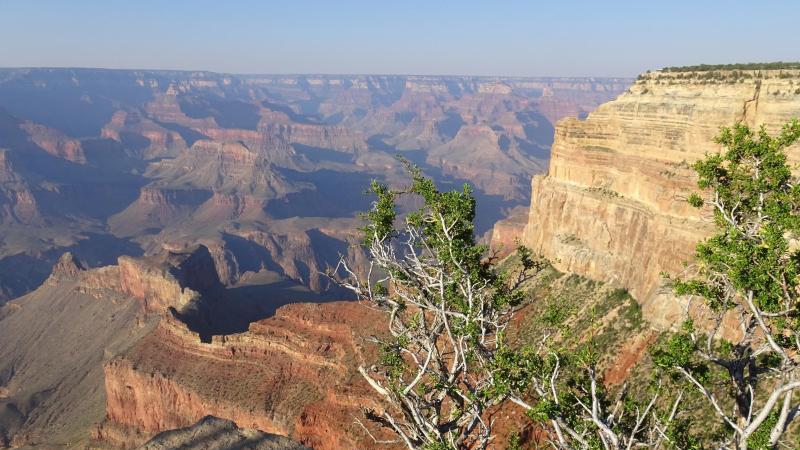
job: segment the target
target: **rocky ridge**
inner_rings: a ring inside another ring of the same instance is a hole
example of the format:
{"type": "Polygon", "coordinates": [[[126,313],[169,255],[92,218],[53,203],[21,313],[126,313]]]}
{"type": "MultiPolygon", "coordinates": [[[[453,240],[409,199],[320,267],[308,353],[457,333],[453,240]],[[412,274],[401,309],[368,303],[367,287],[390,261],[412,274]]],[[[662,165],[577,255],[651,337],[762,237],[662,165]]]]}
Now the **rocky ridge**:
{"type": "Polygon", "coordinates": [[[359,335],[379,332],[375,312],[357,303],[338,302],[323,304],[296,304],[280,308],[273,317],[252,323],[247,332],[223,336],[215,336],[206,344],[172,313],[164,318],[156,329],[126,352],[106,364],[104,371],[107,396],[106,420],[94,431],[94,438],[99,441],[124,446],[138,443],[160,431],[188,426],[209,414],[233,420],[237,425],[288,436],[315,449],[372,448],[350,423],[361,407],[374,406],[374,397],[355,369],[366,357],[359,335]]]}
{"type": "Polygon", "coordinates": [[[106,400],[103,390],[103,363],[147,335],[157,322],[157,317],[168,312],[202,330],[204,322],[198,311],[203,293],[211,293],[220,287],[210,254],[204,246],[191,251],[179,252],[168,250],[147,258],[120,257],[117,265],[89,269],[72,254],[66,253],[56,262],[52,272],[43,285],[29,294],[0,307],[0,411],[0,441],[13,445],[72,445],[88,438],[88,427],[101,419],[106,400]]]}
{"type": "Polygon", "coordinates": [[[210,416],[206,416],[198,422],[190,427],[160,433],[141,447],[140,450],[166,450],[179,448],[189,450],[223,450],[235,448],[246,450],[309,450],[308,448],[298,444],[284,437],[273,435],[252,429],[244,429],[237,427],[234,422],[210,416]]]}

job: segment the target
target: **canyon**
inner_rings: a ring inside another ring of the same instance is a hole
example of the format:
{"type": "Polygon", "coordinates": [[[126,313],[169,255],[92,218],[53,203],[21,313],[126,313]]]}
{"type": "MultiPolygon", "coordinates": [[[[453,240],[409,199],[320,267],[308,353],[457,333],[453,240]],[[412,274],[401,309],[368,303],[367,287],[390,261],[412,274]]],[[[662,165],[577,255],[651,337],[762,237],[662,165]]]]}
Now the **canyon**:
{"type": "Polygon", "coordinates": [[[446,186],[471,183],[480,199],[479,230],[489,242],[495,222],[529,203],[529,175],[546,169],[554,122],[565,116],[583,116],[628,86],[630,79],[388,76],[245,76],[198,72],[79,69],[0,69],[0,443],[17,447],[138,447],[162,431],[180,427],[173,436],[186,436],[219,426],[236,437],[248,432],[201,420],[208,414],[235,420],[237,426],[290,436],[314,448],[366,447],[363,433],[349,420],[362,406],[373,405],[370,391],[353,372],[356,363],[375,357],[361,342],[360,332],[379,332],[373,312],[356,303],[328,302],[349,298],[319,274],[343,254],[354,267],[364,267],[364,254],[350,243],[370,200],[362,192],[373,178],[399,188],[409,181],[398,153],[446,186]]]}
{"type": "Polygon", "coordinates": [[[488,235],[494,223],[514,207],[529,204],[529,174],[545,170],[555,121],[566,116],[581,116],[624,90],[630,79],[391,76],[235,75],[200,72],[81,69],[1,69],[0,74],[0,288],[0,302],[23,295],[43,282],[62,253],[69,251],[91,268],[114,263],[119,255],[139,256],[204,243],[214,255],[223,284],[233,285],[267,269],[307,286],[325,298],[331,286],[317,273],[349,249],[348,243],[357,214],[370,206],[363,189],[373,177],[401,187],[409,179],[395,155],[400,154],[445,184],[471,183],[481,197],[480,232],[488,235]]]}
{"type": "MultiPolygon", "coordinates": [[[[144,258],[120,257],[116,265],[87,269],[69,253],[60,258],[46,282],[35,291],[0,308],[0,406],[3,410],[0,435],[9,446],[115,448],[153,448],[213,429],[222,442],[234,437],[282,435],[310,448],[328,450],[347,448],[374,449],[386,447],[371,440],[355,421],[365,409],[381,410],[382,406],[356,369],[378,359],[378,349],[364,338],[386,334],[383,316],[367,305],[356,301],[280,305],[267,317],[249,316],[240,294],[219,282],[211,253],[202,245],[187,251],[166,250],[144,258]],[[245,316],[245,330],[225,328],[225,323],[245,316]]],[[[612,287],[550,272],[545,290],[516,317],[512,339],[528,342],[541,338],[541,311],[554,301],[565,307],[590,310],[607,325],[598,329],[598,337],[615,336],[604,358],[619,358],[628,342],[637,342],[643,322],[638,318],[636,301],[612,287]]],[[[525,425],[520,411],[512,408],[498,412],[511,420],[497,430],[503,437],[525,425]]],[[[587,324],[579,320],[570,325],[574,337],[587,324]]],[[[614,364],[618,371],[630,370],[630,364],[614,364]]]]}
{"type": "MultiPolygon", "coordinates": [[[[201,72],[79,71],[37,69],[0,72],[0,225],[5,233],[0,246],[0,291],[8,302],[0,306],[0,445],[111,448],[165,448],[204,433],[218,433],[222,440],[245,438],[324,450],[378,447],[353,420],[365,408],[382,408],[356,368],[379,357],[364,338],[386,332],[379,313],[335,290],[320,273],[341,255],[363,268],[365,255],[350,243],[370,200],[360,194],[373,177],[397,187],[409,182],[394,153],[418,165],[444,188],[468,181],[476,189],[480,233],[498,255],[507,255],[519,239],[554,265],[513,323],[511,339],[522,344],[541,341],[543,311],[555,305],[572,314],[564,340],[578,339],[592,320],[602,324],[597,337],[611,343],[602,355],[608,384],[624,384],[659,333],[682,320],[687,305],[664,286],[661,272],[676,273],[693,257],[695,242],[710,233],[708,212],[689,207],[685,198],[697,188],[691,163],[720,148],[712,141],[720,127],[740,121],[772,131],[800,112],[800,70],[654,71],[633,80],[358,76],[236,76],[201,72]],[[48,99],[56,91],[65,103],[46,115],[19,99],[48,99]],[[84,111],[86,119],[77,122],[67,110],[84,111]],[[81,99],[87,90],[98,89],[90,104],[81,99]],[[271,435],[290,436],[294,444],[271,435]]],[[[523,423],[519,411],[500,411],[516,425],[523,423]]],[[[800,161],[796,146],[789,156],[800,161]]]]}

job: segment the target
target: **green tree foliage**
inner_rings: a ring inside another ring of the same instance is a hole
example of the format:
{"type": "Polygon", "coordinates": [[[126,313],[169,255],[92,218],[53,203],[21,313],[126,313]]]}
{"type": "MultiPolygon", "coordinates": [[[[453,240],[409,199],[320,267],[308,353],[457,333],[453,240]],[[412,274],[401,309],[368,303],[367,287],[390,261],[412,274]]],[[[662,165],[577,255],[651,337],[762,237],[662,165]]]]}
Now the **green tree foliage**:
{"type": "Polygon", "coordinates": [[[692,322],[686,322],[682,331],[666,341],[653,355],[657,364],[681,376],[700,392],[731,432],[718,446],[725,448],[775,448],[781,441],[788,426],[800,410],[800,401],[796,392],[800,386],[800,249],[797,243],[800,232],[800,184],[787,163],[786,148],[800,139],[800,123],[794,119],[773,137],[763,127],[756,132],[742,123],[722,130],[716,141],[724,147],[722,153],[709,155],[694,165],[702,193],[690,195],[689,202],[694,206],[713,210],[716,233],[698,244],[693,275],[674,278],[675,293],[702,298],[713,316],[711,330],[698,331],[692,322]],[[720,389],[710,374],[717,369],[726,374],[727,389],[720,389]],[[738,321],[739,327],[721,336],[722,324],[725,317],[738,321]]]}
{"type": "Polygon", "coordinates": [[[370,255],[370,266],[366,277],[358,277],[343,259],[329,275],[341,285],[355,292],[362,301],[386,313],[389,337],[371,339],[380,349],[381,359],[373,366],[359,368],[360,373],[382,398],[387,407],[382,411],[364,411],[368,422],[360,424],[378,442],[381,430],[397,436],[397,441],[412,449],[445,450],[486,448],[493,435],[493,422],[486,413],[509,398],[511,387],[504,372],[519,373],[529,370],[529,361],[510,357],[514,353],[506,344],[505,333],[509,320],[524,298],[520,283],[546,266],[527,250],[521,247],[518,253],[523,268],[515,274],[501,272],[491,258],[486,258],[488,247],[476,244],[474,235],[475,199],[469,186],[443,193],[414,166],[406,162],[413,182],[409,188],[397,191],[377,182],[372,183],[370,191],[377,197],[366,216],[362,243],[370,255]],[[396,202],[404,195],[422,199],[423,207],[400,218],[396,202]]]}
{"type": "MultiPolygon", "coordinates": [[[[525,410],[528,417],[547,428],[551,444],[557,449],[623,449],[664,444],[666,449],[674,442],[666,434],[672,432],[679,397],[669,411],[658,411],[657,402],[664,395],[656,381],[649,397],[638,399],[623,392],[610,398],[597,371],[597,356],[592,339],[575,352],[541,345],[513,348],[507,343],[506,332],[510,319],[525,297],[521,284],[545,268],[547,263],[522,246],[516,252],[522,268],[512,273],[502,272],[487,255],[487,246],[477,245],[474,236],[475,200],[469,187],[443,193],[415,167],[407,163],[413,182],[407,190],[395,191],[380,183],[373,183],[370,190],[377,198],[368,214],[362,242],[372,261],[366,277],[360,279],[343,260],[329,275],[341,285],[354,291],[363,302],[385,312],[390,337],[370,339],[380,348],[380,361],[358,370],[382,399],[386,409],[365,411],[366,423],[358,422],[376,442],[400,442],[410,449],[441,450],[486,449],[495,436],[491,411],[510,401],[525,410]],[[397,201],[407,194],[422,200],[423,207],[400,218],[397,201]],[[379,436],[388,432],[398,437],[388,440],[379,436]]],[[[522,445],[516,437],[508,441],[511,449],[522,445]]],[[[560,320],[555,313],[550,321],[555,328],[560,320]]]]}

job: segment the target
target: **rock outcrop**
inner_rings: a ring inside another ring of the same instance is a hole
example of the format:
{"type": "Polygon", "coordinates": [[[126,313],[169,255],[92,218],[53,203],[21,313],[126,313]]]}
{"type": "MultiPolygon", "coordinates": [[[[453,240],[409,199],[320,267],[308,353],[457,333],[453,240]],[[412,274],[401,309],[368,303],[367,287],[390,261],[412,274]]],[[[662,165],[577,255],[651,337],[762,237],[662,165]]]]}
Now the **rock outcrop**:
{"type": "Polygon", "coordinates": [[[490,234],[486,239],[492,251],[496,252],[497,256],[501,258],[515,251],[522,241],[524,231],[528,223],[529,209],[521,206],[515,208],[508,213],[505,219],[496,222],[492,229],[490,234]]]}
{"type": "Polygon", "coordinates": [[[301,445],[287,438],[262,432],[254,429],[241,429],[232,421],[206,416],[198,422],[190,427],[167,431],[160,433],[141,447],[140,450],[169,450],[173,449],[198,450],[227,450],[232,449],[263,450],[310,450],[309,448],[301,445]]]}
{"type": "Polygon", "coordinates": [[[358,303],[337,302],[323,304],[296,304],[281,307],[274,316],[252,324],[248,332],[224,336],[214,336],[210,343],[204,343],[173,314],[168,314],[155,331],[105,366],[106,391],[108,399],[106,419],[94,432],[95,439],[124,446],[136,444],[161,431],[190,425],[209,414],[234,421],[239,426],[288,436],[318,450],[373,447],[351,422],[362,407],[375,406],[373,396],[355,368],[367,358],[373,358],[371,346],[363,346],[360,336],[378,334],[380,321],[376,312],[358,303]]]}
{"type": "MultiPolygon", "coordinates": [[[[720,128],[740,121],[755,127],[764,124],[772,133],[789,119],[800,115],[800,71],[654,72],[645,74],[618,99],[600,106],[584,120],[566,118],[557,125],[548,174],[533,177],[530,214],[523,241],[552,260],[561,269],[624,286],[641,302],[646,317],[657,325],[668,326],[681,317],[682,308],[662,285],[661,272],[679,273],[683,262],[692,260],[695,243],[709,233],[709,221],[684,200],[696,187],[694,173],[690,165],[705,154],[720,150],[713,140],[720,128]]],[[[800,153],[795,147],[789,154],[796,160],[800,153]]]]}
{"type": "Polygon", "coordinates": [[[203,246],[199,246],[194,249],[178,251],[167,250],[159,254],[145,258],[120,257],[118,266],[120,291],[142,301],[145,312],[161,312],[171,308],[180,310],[191,302],[199,299],[202,293],[210,291],[220,286],[214,262],[207,248],[203,246]]]}
{"type": "MultiPolygon", "coordinates": [[[[90,426],[101,421],[106,402],[103,386],[103,363],[145,337],[155,326],[157,317],[165,313],[185,316],[184,320],[195,325],[202,321],[197,312],[202,294],[215,293],[220,286],[212,258],[204,246],[184,251],[164,251],[146,258],[119,257],[119,265],[89,269],[70,253],[65,253],[55,264],[51,274],[42,286],[29,294],[0,307],[0,411],[14,411],[14,414],[0,414],[0,445],[5,441],[15,446],[86,442],[90,426]]],[[[184,323],[180,322],[182,329],[196,337],[184,323]]]]}
{"type": "Polygon", "coordinates": [[[51,275],[44,284],[32,292],[0,307],[0,445],[39,447],[75,445],[88,440],[90,427],[102,419],[106,401],[103,386],[103,363],[147,333],[154,324],[153,320],[141,314],[141,301],[125,293],[119,284],[119,272],[116,267],[86,270],[71,254],[65,254],[56,264],[51,275]]]}
{"type": "Polygon", "coordinates": [[[81,144],[79,140],[72,138],[57,130],[28,121],[21,124],[20,126],[29,136],[31,141],[42,149],[53,156],[67,160],[75,163],[82,164],[86,162],[86,158],[81,144]]]}

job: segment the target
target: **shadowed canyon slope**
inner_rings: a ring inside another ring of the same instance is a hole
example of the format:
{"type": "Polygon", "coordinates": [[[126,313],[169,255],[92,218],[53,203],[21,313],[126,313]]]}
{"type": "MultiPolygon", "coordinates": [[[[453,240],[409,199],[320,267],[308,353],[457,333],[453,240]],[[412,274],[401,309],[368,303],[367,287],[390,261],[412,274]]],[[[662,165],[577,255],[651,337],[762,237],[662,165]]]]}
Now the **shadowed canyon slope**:
{"type": "MultiPolygon", "coordinates": [[[[318,449],[350,448],[363,438],[350,422],[355,411],[374,402],[371,391],[354,369],[361,363],[375,358],[374,349],[364,345],[360,336],[381,333],[377,313],[356,302],[308,303],[281,306],[271,302],[282,294],[264,290],[250,294],[222,286],[217,277],[213,259],[205,246],[186,251],[168,251],[142,258],[120,257],[117,265],[86,270],[71,254],[64,254],[45,283],[35,291],[0,308],[0,443],[15,446],[84,446],[92,436],[91,445],[102,448],[139,446],[159,432],[191,426],[208,414],[233,420],[241,427],[292,436],[318,449]],[[277,309],[271,318],[258,320],[277,309]]],[[[302,290],[284,294],[302,300],[302,290]]]]}
{"type": "MultiPolygon", "coordinates": [[[[765,125],[768,131],[775,132],[787,121],[800,115],[800,70],[731,71],[706,72],[655,72],[644,74],[618,99],[600,106],[584,120],[564,119],[557,125],[548,174],[533,177],[532,202],[523,241],[553,260],[561,269],[625,286],[642,303],[645,316],[655,324],[669,326],[682,318],[682,307],[662,285],[661,272],[680,273],[683,263],[692,260],[696,242],[710,232],[710,221],[686,202],[687,195],[696,190],[696,177],[690,164],[720,148],[713,141],[720,128],[740,121],[752,126],[765,125]]],[[[800,150],[796,146],[789,150],[790,159],[800,159],[800,150]]]]}
{"type": "Polygon", "coordinates": [[[38,287],[62,252],[69,251],[91,267],[113,263],[119,255],[141,255],[203,242],[215,258],[222,282],[233,286],[266,269],[322,292],[329,286],[317,273],[341,253],[348,253],[347,238],[354,226],[356,214],[370,206],[362,191],[371,179],[378,178],[399,186],[406,178],[394,155],[398,152],[421,166],[441,183],[472,183],[480,198],[481,233],[485,232],[512,207],[529,203],[529,176],[545,169],[552,140],[552,124],[561,117],[583,115],[620,93],[630,81],[622,79],[587,79],[376,76],[239,76],[214,73],[72,69],[0,69],[0,303],[38,287]]]}
{"type": "MultiPolygon", "coordinates": [[[[44,284],[33,292],[0,306],[0,444],[69,446],[86,442],[91,427],[103,419],[108,397],[104,388],[112,378],[107,375],[116,355],[130,353],[164,336],[161,329],[175,323],[182,332],[192,336],[191,345],[201,348],[201,340],[210,341],[212,334],[225,334],[247,329],[249,323],[272,313],[289,298],[300,300],[311,293],[299,287],[281,286],[277,282],[249,293],[241,288],[225,288],[218,279],[213,259],[206,247],[199,246],[186,251],[165,251],[143,258],[120,257],[116,265],[87,269],[68,252],[61,258],[44,284]]],[[[201,418],[202,413],[190,422],[177,422],[174,426],[188,426],[201,418]]],[[[162,431],[171,427],[142,428],[146,431],[162,431]]],[[[175,353],[164,352],[161,356],[169,357],[175,353]]]]}

